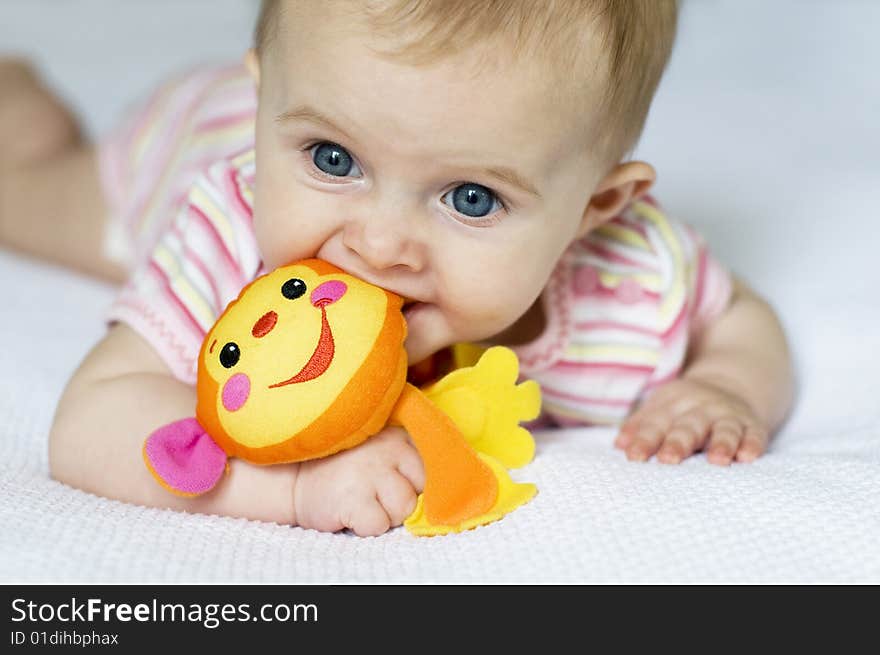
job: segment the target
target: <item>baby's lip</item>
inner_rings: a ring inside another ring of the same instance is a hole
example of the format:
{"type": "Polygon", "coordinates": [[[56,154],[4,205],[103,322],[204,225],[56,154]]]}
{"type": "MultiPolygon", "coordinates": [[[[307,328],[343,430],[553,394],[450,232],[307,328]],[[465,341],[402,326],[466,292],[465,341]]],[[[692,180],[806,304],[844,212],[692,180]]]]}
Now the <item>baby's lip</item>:
{"type": "Polygon", "coordinates": [[[412,299],[406,299],[401,307],[401,311],[406,315],[410,315],[424,307],[428,306],[429,303],[420,300],[412,299]]]}

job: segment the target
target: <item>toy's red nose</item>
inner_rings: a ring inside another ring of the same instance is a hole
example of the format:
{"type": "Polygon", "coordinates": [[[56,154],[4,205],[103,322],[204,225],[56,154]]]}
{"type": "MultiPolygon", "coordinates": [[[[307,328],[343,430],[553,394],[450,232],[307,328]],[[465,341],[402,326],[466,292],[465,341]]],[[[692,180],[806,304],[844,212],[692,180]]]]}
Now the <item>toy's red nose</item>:
{"type": "Polygon", "coordinates": [[[278,317],[275,311],[269,311],[262,316],[254,325],[252,329],[252,335],[256,338],[261,338],[270,332],[276,325],[278,317]]]}

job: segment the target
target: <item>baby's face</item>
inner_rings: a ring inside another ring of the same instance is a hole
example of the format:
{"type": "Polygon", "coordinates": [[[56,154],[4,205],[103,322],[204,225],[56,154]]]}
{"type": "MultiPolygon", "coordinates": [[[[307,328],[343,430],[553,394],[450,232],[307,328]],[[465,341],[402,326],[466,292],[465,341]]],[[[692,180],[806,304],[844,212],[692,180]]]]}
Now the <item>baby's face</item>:
{"type": "Polygon", "coordinates": [[[503,48],[483,47],[417,67],[377,55],[395,44],[373,38],[356,16],[338,14],[337,3],[297,3],[308,6],[281,18],[278,34],[261,58],[257,137],[256,235],[267,268],[314,256],[416,302],[405,309],[409,330],[406,347],[412,363],[454,342],[486,340],[507,328],[528,310],[542,290],[559,256],[578,234],[584,210],[600,173],[583,136],[589,111],[561,101],[552,88],[557,77],[533,63],[507,60],[503,48]]]}

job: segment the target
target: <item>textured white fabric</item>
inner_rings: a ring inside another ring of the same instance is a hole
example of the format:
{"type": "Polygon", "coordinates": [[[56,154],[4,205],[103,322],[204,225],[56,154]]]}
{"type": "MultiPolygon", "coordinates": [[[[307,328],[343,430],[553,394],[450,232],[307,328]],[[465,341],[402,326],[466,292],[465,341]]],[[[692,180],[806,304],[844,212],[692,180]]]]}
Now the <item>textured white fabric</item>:
{"type": "MultiPolygon", "coordinates": [[[[536,460],[515,477],[538,483],[540,496],[499,523],[448,538],[417,539],[400,530],[370,540],[232,519],[147,509],[99,498],[50,481],[47,475],[46,437],[55,404],[69,374],[103,331],[98,319],[113,290],[63,271],[0,252],[0,570],[0,582],[291,582],[295,583],[488,582],[568,583],[763,582],[880,582],[880,405],[876,383],[880,362],[880,304],[876,290],[877,206],[880,94],[869,66],[880,58],[880,45],[870,27],[880,22],[880,7],[865,3],[748,3],[729,1],[686,4],[679,43],[638,153],[661,171],[657,194],[667,207],[702,230],[718,256],[775,304],[790,334],[800,380],[798,405],[767,455],[754,464],[718,469],[698,456],[679,466],[629,463],[611,447],[612,430],[565,430],[539,434],[536,460]]],[[[38,54],[50,73],[90,114],[90,124],[104,129],[115,112],[164,73],[210,54],[232,54],[246,42],[251,4],[224,1],[207,17],[199,1],[150,3],[150,12],[131,4],[131,14],[112,15],[106,2],[79,0],[61,4],[8,0],[0,8],[0,50],[15,46],[38,54]],[[200,49],[191,29],[175,40],[165,27],[185,24],[178,12],[201,16],[232,36],[224,51],[212,40],[200,49]],[[162,60],[156,60],[151,36],[162,37],[162,60]]]]}
{"type": "Polygon", "coordinates": [[[498,523],[458,536],[418,540],[399,529],[380,538],[363,539],[260,523],[142,508],[89,495],[47,479],[46,437],[54,404],[70,371],[101,330],[94,318],[110,299],[111,290],[60,271],[2,254],[3,320],[0,324],[0,479],[0,581],[213,582],[379,583],[392,582],[849,582],[880,581],[880,467],[878,415],[858,409],[871,389],[859,390],[862,380],[845,377],[817,351],[824,345],[854,344],[845,355],[873,358],[863,377],[877,369],[880,338],[856,335],[853,323],[878,324],[880,313],[852,304],[838,307],[819,340],[801,333],[802,372],[807,377],[800,408],[769,454],[753,465],[714,468],[700,456],[677,467],[629,463],[610,447],[611,430],[567,430],[539,433],[537,459],[515,477],[536,482],[541,492],[533,502],[498,523]]]}

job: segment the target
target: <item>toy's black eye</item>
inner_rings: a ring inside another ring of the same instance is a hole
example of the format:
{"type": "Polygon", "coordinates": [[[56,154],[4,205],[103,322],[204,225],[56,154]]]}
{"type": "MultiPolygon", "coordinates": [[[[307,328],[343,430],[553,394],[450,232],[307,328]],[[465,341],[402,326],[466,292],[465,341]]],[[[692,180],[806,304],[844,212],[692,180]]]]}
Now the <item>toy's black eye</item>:
{"type": "Polygon", "coordinates": [[[282,285],[281,292],[284,297],[292,300],[301,297],[307,290],[306,284],[301,279],[295,278],[291,278],[282,285]]]}
{"type": "Polygon", "coordinates": [[[241,353],[237,344],[233,342],[229,342],[223,346],[220,352],[219,357],[221,364],[226,368],[230,368],[236,365],[240,358],[241,353]]]}

